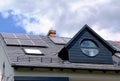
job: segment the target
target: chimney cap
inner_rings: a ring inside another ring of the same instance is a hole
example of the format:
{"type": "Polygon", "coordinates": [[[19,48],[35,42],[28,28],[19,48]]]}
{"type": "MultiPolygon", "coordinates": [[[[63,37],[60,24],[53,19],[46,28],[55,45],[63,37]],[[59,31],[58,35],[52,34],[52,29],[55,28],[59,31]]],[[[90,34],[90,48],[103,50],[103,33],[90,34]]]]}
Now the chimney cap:
{"type": "Polygon", "coordinates": [[[56,30],[50,29],[47,35],[48,36],[55,37],[56,35],[56,30]]]}
{"type": "Polygon", "coordinates": [[[51,30],[53,29],[49,30],[48,35],[49,33],[56,34],[56,30],[51,30]]]}

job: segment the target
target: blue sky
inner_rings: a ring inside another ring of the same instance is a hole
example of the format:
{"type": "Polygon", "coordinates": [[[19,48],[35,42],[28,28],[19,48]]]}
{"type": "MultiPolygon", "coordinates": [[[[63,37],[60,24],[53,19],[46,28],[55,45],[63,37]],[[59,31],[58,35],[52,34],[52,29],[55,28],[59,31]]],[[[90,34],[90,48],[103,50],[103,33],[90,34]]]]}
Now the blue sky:
{"type": "Polygon", "coordinates": [[[120,5],[120,1],[118,0],[5,0],[1,2],[0,3],[0,32],[17,33],[24,33],[40,35],[46,35],[49,29],[54,29],[57,31],[57,35],[59,36],[72,37],[86,24],[87,24],[93,29],[101,36],[105,39],[108,40],[120,40],[120,5]]]}
{"type": "Polygon", "coordinates": [[[5,19],[0,15],[0,32],[14,33],[26,33],[26,32],[22,27],[18,26],[14,23],[16,23],[16,21],[14,21],[12,16],[9,17],[5,19]]]}

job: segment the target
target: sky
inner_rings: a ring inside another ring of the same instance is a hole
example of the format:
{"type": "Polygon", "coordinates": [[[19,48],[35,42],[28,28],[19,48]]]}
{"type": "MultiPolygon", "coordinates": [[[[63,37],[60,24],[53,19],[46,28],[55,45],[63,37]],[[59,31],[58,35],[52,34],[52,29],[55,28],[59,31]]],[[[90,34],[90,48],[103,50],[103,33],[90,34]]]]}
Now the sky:
{"type": "Polygon", "coordinates": [[[47,35],[47,32],[51,29],[55,29],[57,32],[57,36],[68,37],[72,37],[86,24],[90,26],[93,30],[106,40],[109,40],[120,41],[120,0],[5,0],[3,1],[1,0],[0,5],[0,32],[17,33],[23,33],[39,35],[47,35]]]}

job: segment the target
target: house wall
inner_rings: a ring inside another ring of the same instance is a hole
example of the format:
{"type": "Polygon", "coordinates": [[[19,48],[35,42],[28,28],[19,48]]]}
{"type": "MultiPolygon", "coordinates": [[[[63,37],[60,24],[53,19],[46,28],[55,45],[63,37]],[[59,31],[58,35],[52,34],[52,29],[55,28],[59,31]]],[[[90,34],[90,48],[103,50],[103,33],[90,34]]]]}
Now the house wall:
{"type": "Polygon", "coordinates": [[[13,76],[14,72],[13,74],[13,68],[11,66],[6,54],[2,41],[0,41],[0,81],[14,81],[13,78],[14,80],[13,76]]]}
{"type": "Polygon", "coordinates": [[[82,31],[80,35],[74,39],[74,40],[70,45],[68,50],[69,56],[69,61],[74,62],[90,63],[103,64],[113,64],[112,57],[112,52],[106,47],[101,43],[103,42],[100,42],[98,38],[93,35],[89,31],[85,30],[83,31],[82,31]],[[94,57],[90,57],[86,55],[82,52],[80,48],[80,44],[83,39],[90,39],[94,41],[98,46],[99,54],[94,57]]]}
{"type": "Polygon", "coordinates": [[[32,70],[27,68],[23,68],[21,69],[19,68],[15,70],[14,75],[17,76],[36,77],[64,77],[62,78],[67,77],[69,78],[69,81],[103,81],[101,80],[106,81],[104,80],[109,81],[120,81],[120,73],[116,73],[113,71],[109,71],[105,72],[101,71],[93,71],[91,72],[87,70],[76,70],[74,71],[69,69],[65,69],[61,70],[59,69],[55,69],[49,70],[51,69],[38,68],[32,69],[32,70]]]}

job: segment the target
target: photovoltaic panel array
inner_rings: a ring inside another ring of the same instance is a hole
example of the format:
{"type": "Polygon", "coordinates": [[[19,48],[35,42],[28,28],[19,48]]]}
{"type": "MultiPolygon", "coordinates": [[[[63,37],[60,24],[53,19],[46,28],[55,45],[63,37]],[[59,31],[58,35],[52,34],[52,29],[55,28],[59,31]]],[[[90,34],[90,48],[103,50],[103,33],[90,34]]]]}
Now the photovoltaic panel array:
{"type": "Polygon", "coordinates": [[[67,43],[72,39],[70,38],[63,38],[63,41],[64,39],[67,43]]]}
{"type": "Polygon", "coordinates": [[[16,38],[21,39],[29,39],[28,35],[26,34],[15,34],[16,38]]]}
{"type": "Polygon", "coordinates": [[[2,33],[3,38],[11,38],[24,39],[40,39],[42,38],[38,35],[34,35],[24,34],[19,34],[7,33],[2,33]]]}
{"type": "Polygon", "coordinates": [[[7,38],[5,39],[4,39],[7,45],[20,45],[19,40],[17,39],[11,39],[7,38]]]}
{"type": "Polygon", "coordinates": [[[29,35],[27,36],[31,39],[41,39],[39,35],[29,35]]]}
{"type": "Polygon", "coordinates": [[[15,34],[3,33],[1,33],[4,39],[5,38],[16,38],[15,35],[15,34]]]}
{"type": "Polygon", "coordinates": [[[117,51],[120,51],[120,45],[119,45],[114,41],[107,41],[110,45],[114,47],[117,51]]]}
{"type": "Polygon", "coordinates": [[[34,44],[33,45],[32,40],[19,39],[21,45],[29,46],[33,46],[34,44]]]}
{"type": "Polygon", "coordinates": [[[40,39],[41,40],[32,40],[35,46],[44,46],[42,47],[47,46],[48,46],[46,42],[40,39]]]}
{"type": "Polygon", "coordinates": [[[48,47],[48,44],[44,41],[42,39],[39,35],[34,35],[20,34],[14,34],[2,33],[2,35],[6,44],[9,45],[14,45],[18,46],[16,45],[23,46],[37,46],[44,47],[48,47]]]}
{"type": "Polygon", "coordinates": [[[56,44],[63,45],[68,43],[70,39],[68,38],[56,37],[48,37],[56,44]]]}

